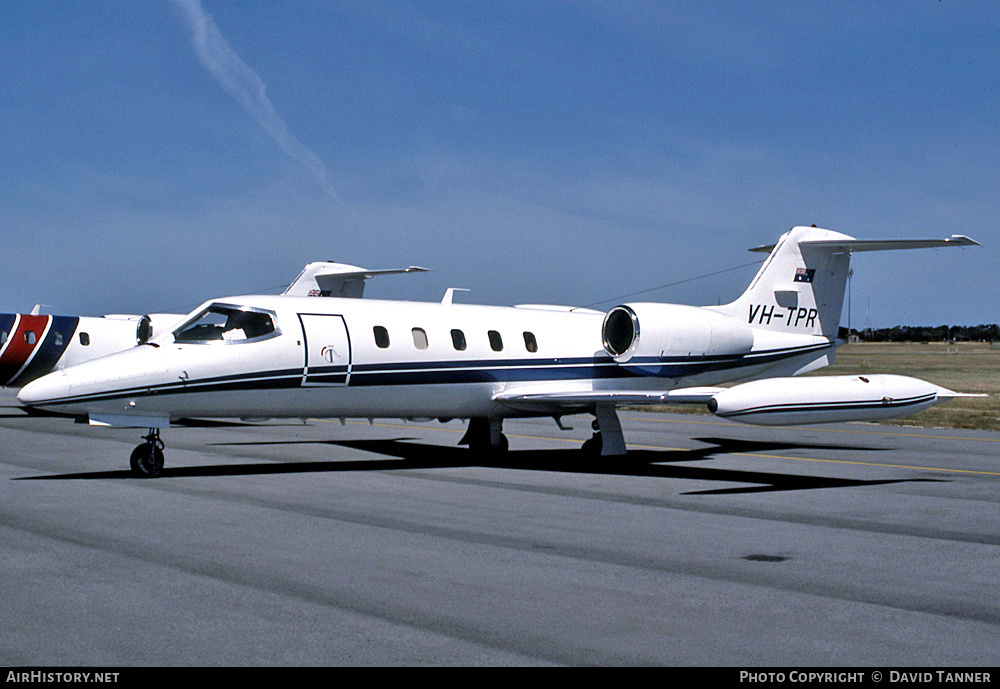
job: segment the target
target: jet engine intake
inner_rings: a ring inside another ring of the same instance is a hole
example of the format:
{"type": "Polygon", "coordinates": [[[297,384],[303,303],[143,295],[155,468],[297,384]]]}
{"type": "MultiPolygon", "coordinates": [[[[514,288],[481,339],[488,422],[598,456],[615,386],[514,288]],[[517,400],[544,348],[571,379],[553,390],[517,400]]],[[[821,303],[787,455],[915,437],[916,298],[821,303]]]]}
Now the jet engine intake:
{"type": "Polygon", "coordinates": [[[136,332],[136,341],[137,345],[145,344],[150,340],[153,335],[153,329],[151,320],[148,315],[143,315],[138,322],[136,332]]]}
{"type": "Polygon", "coordinates": [[[691,306],[654,303],[634,303],[616,306],[606,313],[602,328],[603,345],[607,353],[619,363],[626,363],[634,357],[712,356],[742,355],[751,351],[754,340],[753,332],[747,324],[714,311],[691,306]]]}

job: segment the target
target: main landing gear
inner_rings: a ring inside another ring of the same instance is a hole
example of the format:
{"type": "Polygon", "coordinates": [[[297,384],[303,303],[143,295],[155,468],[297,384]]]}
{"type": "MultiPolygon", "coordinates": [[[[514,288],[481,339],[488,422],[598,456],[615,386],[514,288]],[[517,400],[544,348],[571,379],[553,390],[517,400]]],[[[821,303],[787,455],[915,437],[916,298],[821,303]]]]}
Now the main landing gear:
{"type": "Polygon", "coordinates": [[[142,478],[154,478],[161,473],[164,463],[164,457],[163,452],[164,444],[160,438],[159,428],[151,428],[148,435],[142,437],[146,442],[137,446],[131,454],[130,463],[133,474],[142,478]]]}
{"type": "Polygon", "coordinates": [[[592,425],[593,432],[592,437],[583,443],[581,450],[585,455],[595,457],[601,454],[603,443],[603,438],[600,431],[598,421],[594,418],[592,425]]]}
{"type": "MultiPolygon", "coordinates": [[[[628,454],[621,425],[615,407],[611,405],[602,404],[594,407],[593,411],[595,418],[592,424],[594,432],[591,438],[583,443],[581,450],[586,456],[619,456],[628,454]]],[[[482,453],[502,454],[508,451],[508,440],[502,432],[503,418],[470,418],[467,430],[459,444],[468,445],[471,450],[482,453]]]]}
{"type": "Polygon", "coordinates": [[[507,452],[509,445],[507,437],[502,433],[502,418],[486,418],[478,417],[469,419],[468,429],[459,443],[468,445],[471,450],[478,453],[502,454],[507,452]]]}
{"type": "Polygon", "coordinates": [[[608,405],[597,405],[594,410],[595,418],[592,425],[594,432],[591,438],[584,442],[582,448],[583,453],[589,456],[611,456],[626,455],[627,451],[621,426],[614,406],[608,405]]]}

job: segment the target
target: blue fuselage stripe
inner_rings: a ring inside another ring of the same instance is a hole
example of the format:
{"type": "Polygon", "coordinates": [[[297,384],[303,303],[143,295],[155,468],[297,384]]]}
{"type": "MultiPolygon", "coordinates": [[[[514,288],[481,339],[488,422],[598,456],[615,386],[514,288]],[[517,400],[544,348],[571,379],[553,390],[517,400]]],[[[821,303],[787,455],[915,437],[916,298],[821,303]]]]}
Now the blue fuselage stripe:
{"type": "Polygon", "coordinates": [[[773,363],[806,353],[818,352],[833,345],[823,344],[730,357],[687,357],[634,359],[621,365],[608,356],[544,359],[530,359],[373,363],[308,368],[307,372],[300,368],[263,371],[113,390],[46,401],[44,405],[80,403],[130,397],[193,393],[288,389],[302,387],[305,372],[305,385],[345,385],[349,388],[390,386],[443,385],[487,383],[512,383],[541,381],[620,380],[643,378],[679,378],[713,371],[728,370],[773,363]]]}

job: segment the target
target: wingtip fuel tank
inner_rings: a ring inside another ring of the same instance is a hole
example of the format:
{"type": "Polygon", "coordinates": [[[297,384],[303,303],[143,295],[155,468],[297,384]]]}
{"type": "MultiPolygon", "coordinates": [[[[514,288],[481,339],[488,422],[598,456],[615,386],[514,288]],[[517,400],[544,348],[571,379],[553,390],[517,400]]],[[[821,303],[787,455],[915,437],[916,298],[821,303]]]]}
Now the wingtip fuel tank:
{"type": "Polygon", "coordinates": [[[741,384],[714,395],[708,403],[709,410],[717,416],[753,425],[786,425],[879,420],[912,414],[954,397],[965,396],[923,380],[899,375],[878,374],[862,376],[826,376],[764,379],[741,384]]]}

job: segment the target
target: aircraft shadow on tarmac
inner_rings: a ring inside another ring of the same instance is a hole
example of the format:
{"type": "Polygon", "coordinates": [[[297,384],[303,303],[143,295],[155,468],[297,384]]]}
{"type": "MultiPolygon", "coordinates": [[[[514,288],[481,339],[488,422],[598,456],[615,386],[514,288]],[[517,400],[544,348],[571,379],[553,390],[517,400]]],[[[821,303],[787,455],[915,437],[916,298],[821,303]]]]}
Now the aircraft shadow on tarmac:
{"type": "MultiPolygon", "coordinates": [[[[483,467],[500,469],[676,479],[748,484],[744,486],[692,491],[683,494],[696,495],[718,495],[868,486],[898,483],[939,481],[932,478],[864,480],[822,476],[687,466],[689,462],[711,459],[716,455],[810,448],[858,450],[846,447],[716,438],[698,438],[711,446],[689,450],[631,450],[624,456],[605,457],[584,455],[579,449],[513,450],[500,454],[476,452],[464,447],[431,445],[414,442],[412,438],[370,440],[335,440],[269,441],[214,444],[218,446],[248,445],[252,446],[326,444],[374,453],[384,457],[371,459],[289,462],[263,462],[187,467],[165,467],[158,480],[174,478],[296,474],[483,467]]],[[[17,478],[12,480],[140,479],[127,470],[118,470],[17,478]]]]}

